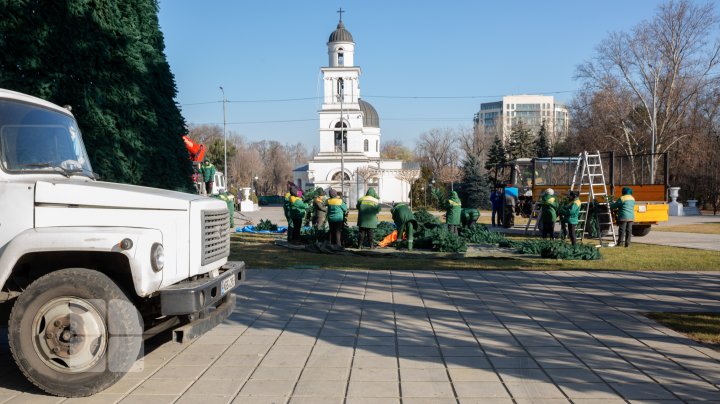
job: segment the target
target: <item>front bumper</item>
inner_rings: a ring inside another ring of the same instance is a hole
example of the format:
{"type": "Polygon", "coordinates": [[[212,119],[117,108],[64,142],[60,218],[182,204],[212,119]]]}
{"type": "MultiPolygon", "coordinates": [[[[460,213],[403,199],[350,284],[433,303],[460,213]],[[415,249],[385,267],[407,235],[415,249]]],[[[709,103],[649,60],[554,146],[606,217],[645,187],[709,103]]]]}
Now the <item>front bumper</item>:
{"type": "Polygon", "coordinates": [[[216,305],[245,279],[245,262],[231,261],[221,267],[219,276],[212,278],[203,278],[193,281],[180,282],[160,290],[160,304],[161,314],[166,316],[187,315],[197,313],[216,305]]]}

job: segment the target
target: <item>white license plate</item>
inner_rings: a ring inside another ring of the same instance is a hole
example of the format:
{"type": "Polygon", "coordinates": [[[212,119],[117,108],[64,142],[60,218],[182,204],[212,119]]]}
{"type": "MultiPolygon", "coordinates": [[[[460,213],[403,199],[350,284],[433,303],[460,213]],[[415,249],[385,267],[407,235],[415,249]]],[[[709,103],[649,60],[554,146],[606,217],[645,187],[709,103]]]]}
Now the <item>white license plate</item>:
{"type": "Polygon", "coordinates": [[[235,285],[235,274],[224,279],[221,283],[221,295],[223,295],[228,291],[232,289],[235,285]]]}

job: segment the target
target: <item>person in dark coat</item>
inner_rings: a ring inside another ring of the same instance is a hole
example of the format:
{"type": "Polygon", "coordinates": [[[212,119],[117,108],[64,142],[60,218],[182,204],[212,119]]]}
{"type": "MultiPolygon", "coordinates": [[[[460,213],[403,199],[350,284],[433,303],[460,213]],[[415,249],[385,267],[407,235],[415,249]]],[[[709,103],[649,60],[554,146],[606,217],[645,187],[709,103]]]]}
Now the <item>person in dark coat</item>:
{"type": "Polygon", "coordinates": [[[342,232],[346,216],[348,209],[342,198],[340,198],[334,189],[330,188],[328,192],[330,197],[325,202],[325,206],[327,210],[327,218],[329,225],[329,233],[330,243],[335,245],[342,246],[342,232]]]}
{"type": "Polygon", "coordinates": [[[452,191],[450,196],[446,204],[446,222],[449,232],[453,234],[458,235],[458,228],[461,223],[461,201],[456,191],[452,191]]]}
{"type": "Polygon", "coordinates": [[[408,242],[408,251],[413,249],[414,232],[418,227],[417,221],[411,209],[405,203],[395,203],[391,210],[392,217],[397,229],[397,239],[402,241],[404,233],[408,242]]]}
{"type": "Polygon", "coordinates": [[[491,221],[492,226],[502,226],[502,213],[504,202],[502,191],[501,187],[497,186],[491,193],[490,198],[492,210],[491,221]]]}
{"type": "Polygon", "coordinates": [[[554,195],[554,191],[549,187],[545,192],[545,193],[542,199],[541,212],[542,227],[541,232],[543,240],[549,236],[553,241],[555,238],[554,227],[557,216],[558,204],[554,195]]]}
{"type": "Polygon", "coordinates": [[[633,190],[629,187],[624,187],[622,190],[622,196],[611,205],[611,209],[616,210],[617,212],[618,234],[618,245],[620,246],[629,247],[632,235],[632,228],[634,220],[634,216],[635,200],[633,196],[633,190]]]}
{"type": "Polygon", "coordinates": [[[378,223],[377,216],[381,209],[380,202],[374,188],[369,188],[365,196],[364,196],[359,199],[356,205],[358,212],[359,242],[359,248],[363,248],[364,240],[368,240],[371,249],[374,248],[373,242],[374,230],[377,226],[378,223]]]}
{"type": "Polygon", "coordinates": [[[327,207],[325,203],[327,199],[325,196],[325,191],[321,188],[317,188],[317,196],[313,200],[313,215],[312,220],[313,226],[316,230],[325,228],[327,213],[327,207]]]}

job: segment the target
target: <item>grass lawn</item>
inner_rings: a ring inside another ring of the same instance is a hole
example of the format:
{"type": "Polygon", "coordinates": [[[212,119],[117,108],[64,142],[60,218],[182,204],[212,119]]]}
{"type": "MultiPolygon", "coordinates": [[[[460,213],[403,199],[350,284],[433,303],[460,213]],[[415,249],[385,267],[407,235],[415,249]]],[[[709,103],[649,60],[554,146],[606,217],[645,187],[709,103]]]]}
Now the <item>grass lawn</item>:
{"type": "Polygon", "coordinates": [[[629,248],[602,248],[602,259],[594,261],[578,261],[545,259],[518,254],[512,258],[476,258],[458,259],[456,255],[439,253],[431,255],[405,254],[401,257],[394,256],[332,255],[293,250],[271,244],[278,236],[258,235],[233,235],[231,247],[231,260],[245,260],[249,268],[306,268],[351,269],[441,270],[445,269],[460,270],[494,269],[499,270],[625,270],[629,271],[644,270],[666,271],[683,270],[709,270],[720,271],[720,253],[716,251],[697,250],[663,246],[640,244],[634,244],[629,248]]]}
{"type": "Polygon", "coordinates": [[[684,232],[689,233],[712,234],[720,234],[720,223],[700,223],[698,224],[675,225],[665,226],[653,226],[651,231],[670,232],[684,232]]]}
{"type": "Polygon", "coordinates": [[[669,328],[687,335],[693,340],[711,345],[715,349],[720,349],[720,313],[647,313],[648,317],[668,327],[669,328]]]}

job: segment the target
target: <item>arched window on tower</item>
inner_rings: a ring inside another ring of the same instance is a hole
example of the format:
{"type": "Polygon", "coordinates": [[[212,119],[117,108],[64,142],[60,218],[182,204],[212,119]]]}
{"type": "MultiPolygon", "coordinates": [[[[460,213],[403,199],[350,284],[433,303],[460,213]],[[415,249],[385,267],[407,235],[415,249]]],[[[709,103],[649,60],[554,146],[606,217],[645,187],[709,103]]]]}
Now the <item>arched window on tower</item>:
{"type": "Polygon", "coordinates": [[[344,66],[344,55],[343,48],[339,48],[338,51],[338,66],[344,66]]]}
{"type": "Polygon", "coordinates": [[[364,151],[367,152],[369,151],[369,140],[365,139],[364,142],[364,151]]]}
{"type": "Polygon", "coordinates": [[[347,126],[344,123],[338,122],[335,126],[336,129],[334,133],[335,140],[334,145],[335,143],[335,152],[341,152],[339,151],[347,152],[347,129],[346,131],[347,126]],[[341,150],[341,144],[344,145],[341,150]]]}
{"type": "Polygon", "coordinates": [[[337,84],[337,99],[340,103],[340,101],[344,101],[344,80],[341,78],[339,78],[337,84]]]}

